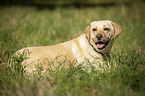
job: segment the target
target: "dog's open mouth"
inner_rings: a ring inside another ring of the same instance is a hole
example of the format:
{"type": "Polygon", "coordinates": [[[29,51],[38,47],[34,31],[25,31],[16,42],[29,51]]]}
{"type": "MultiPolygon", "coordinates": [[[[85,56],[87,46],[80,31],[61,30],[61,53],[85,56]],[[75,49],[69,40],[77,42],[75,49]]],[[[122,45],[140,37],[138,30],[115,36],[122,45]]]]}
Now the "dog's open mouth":
{"type": "Polygon", "coordinates": [[[99,41],[95,43],[98,49],[101,50],[103,49],[108,45],[109,41],[105,42],[103,42],[99,41]]]}

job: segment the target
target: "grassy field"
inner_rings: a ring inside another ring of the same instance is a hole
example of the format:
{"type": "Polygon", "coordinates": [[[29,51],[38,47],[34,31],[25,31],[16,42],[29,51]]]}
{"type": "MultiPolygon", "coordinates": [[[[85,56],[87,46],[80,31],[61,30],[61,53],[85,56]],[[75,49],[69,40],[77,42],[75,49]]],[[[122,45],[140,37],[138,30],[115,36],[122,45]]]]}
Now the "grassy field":
{"type": "Polygon", "coordinates": [[[145,96],[145,31],[145,12],[144,14],[145,6],[145,2],[140,2],[135,3],[122,5],[117,4],[115,5],[105,7],[105,6],[88,7],[80,8],[70,7],[66,8],[64,7],[60,7],[52,9],[32,7],[18,6],[10,6],[4,7],[0,6],[0,96],[145,96]],[[110,68],[99,71],[92,69],[90,73],[86,71],[81,70],[81,65],[76,68],[71,66],[67,69],[63,69],[50,71],[49,75],[53,77],[53,79],[47,76],[48,74],[34,76],[34,79],[30,78],[27,76],[23,76],[22,66],[18,65],[16,68],[20,67],[19,70],[12,71],[12,69],[8,66],[7,61],[10,56],[19,49],[30,46],[42,46],[51,45],[67,41],[79,36],[83,33],[85,28],[93,21],[98,20],[107,20],[105,19],[111,20],[118,24],[122,27],[122,31],[120,36],[115,40],[111,54],[111,65],[117,65],[115,66],[111,66],[111,71],[110,68]]]}

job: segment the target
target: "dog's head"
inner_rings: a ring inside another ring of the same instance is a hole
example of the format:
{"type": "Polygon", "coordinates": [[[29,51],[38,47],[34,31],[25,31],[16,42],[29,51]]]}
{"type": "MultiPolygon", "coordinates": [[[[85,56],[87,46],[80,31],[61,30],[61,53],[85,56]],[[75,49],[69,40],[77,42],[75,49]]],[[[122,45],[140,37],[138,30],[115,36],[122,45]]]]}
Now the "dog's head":
{"type": "Polygon", "coordinates": [[[85,34],[88,41],[93,48],[97,51],[103,53],[109,53],[112,47],[113,40],[118,37],[121,31],[121,27],[118,25],[112,22],[112,21],[105,20],[103,21],[97,21],[91,22],[91,23],[85,30],[85,34]]]}

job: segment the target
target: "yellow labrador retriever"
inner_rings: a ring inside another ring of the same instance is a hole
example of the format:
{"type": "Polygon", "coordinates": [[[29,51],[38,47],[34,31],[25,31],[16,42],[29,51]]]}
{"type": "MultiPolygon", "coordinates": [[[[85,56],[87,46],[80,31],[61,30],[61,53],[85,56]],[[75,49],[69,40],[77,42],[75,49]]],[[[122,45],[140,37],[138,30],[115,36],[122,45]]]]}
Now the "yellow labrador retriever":
{"type": "Polygon", "coordinates": [[[24,48],[16,52],[13,56],[14,57],[21,57],[21,54],[25,55],[26,59],[22,61],[22,64],[26,66],[26,71],[30,73],[35,70],[36,70],[36,64],[39,64],[45,68],[46,67],[48,67],[48,62],[50,62],[56,60],[57,57],[58,61],[53,64],[57,65],[57,63],[65,60],[66,59],[69,61],[74,61],[74,60],[78,63],[76,64],[83,63],[85,64],[87,58],[90,62],[93,62],[99,61],[102,62],[107,56],[109,59],[109,54],[112,47],[113,41],[114,39],[118,37],[121,31],[121,27],[111,21],[105,20],[101,21],[97,21],[91,22],[91,24],[85,29],[85,33],[75,39],[62,43],[55,45],[50,46],[34,47],[30,47],[24,48]]]}

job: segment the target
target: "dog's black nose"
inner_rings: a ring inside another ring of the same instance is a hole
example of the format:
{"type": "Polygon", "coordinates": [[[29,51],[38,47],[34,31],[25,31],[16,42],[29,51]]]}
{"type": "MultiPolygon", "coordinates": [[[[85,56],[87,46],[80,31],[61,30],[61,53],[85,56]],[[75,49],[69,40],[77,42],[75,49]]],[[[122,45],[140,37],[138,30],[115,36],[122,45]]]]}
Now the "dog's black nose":
{"type": "Polygon", "coordinates": [[[97,34],[96,38],[99,40],[101,40],[103,36],[102,34],[97,34]]]}

